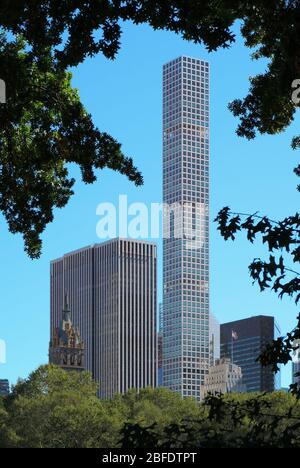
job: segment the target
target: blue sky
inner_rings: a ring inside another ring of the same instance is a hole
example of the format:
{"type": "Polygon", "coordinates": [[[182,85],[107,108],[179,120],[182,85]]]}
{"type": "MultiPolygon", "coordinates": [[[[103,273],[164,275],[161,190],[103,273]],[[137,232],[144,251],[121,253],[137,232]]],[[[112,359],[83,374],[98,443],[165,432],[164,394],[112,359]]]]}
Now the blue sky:
{"type": "MultiPolygon", "coordinates": [[[[43,237],[44,245],[42,258],[37,261],[29,260],[24,252],[22,238],[9,234],[4,220],[0,217],[1,260],[0,265],[0,338],[7,343],[7,364],[0,366],[0,377],[15,382],[18,377],[25,377],[39,365],[47,362],[49,335],[49,262],[67,252],[96,242],[97,205],[105,201],[117,204],[119,194],[128,194],[129,202],[160,203],[162,196],[162,67],[164,63],[181,55],[188,55],[209,60],[211,64],[211,215],[212,221],[220,208],[229,204],[234,210],[252,213],[258,210],[277,219],[297,211],[299,194],[296,190],[297,180],[292,170],[297,164],[297,154],[290,149],[290,140],[296,132],[297,121],[285,134],[274,137],[259,137],[251,143],[234,135],[237,123],[226,107],[232,99],[244,96],[248,88],[248,77],[262,69],[263,65],[251,61],[241,39],[230,49],[210,54],[201,46],[189,43],[174,34],[154,31],[146,26],[139,27],[127,24],[124,30],[121,50],[115,62],[109,62],[101,56],[88,60],[74,71],[73,84],[79,89],[82,100],[101,130],[109,132],[121,142],[125,153],[134,157],[135,162],[144,174],[145,186],[138,189],[124,177],[107,170],[99,174],[99,181],[91,187],[80,182],[80,174],[76,168],[71,169],[78,178],[75,195],[67,207],[56,212],[54,223],[49,226],[43,237]]],[[[260,294],[257,286],[253,286],[248,275],[248,266],[254,257],[262,256],[265,252],[259,244],[252,248],[242,235],[235,244],[223,242],[216,230],[216,226],[212,223],[211,238],[211,308],[221,323],[258,314],[275,315],[284,333],[295,325],[297,308],[288,298],[281,302],[273,293],[260,294]]],[[[290,385],[291,372],[288,367],[283,373],[283,386],[290,385]]],[[[161,298],[161,264],[160,260],[159,293],[161,298]]]]}

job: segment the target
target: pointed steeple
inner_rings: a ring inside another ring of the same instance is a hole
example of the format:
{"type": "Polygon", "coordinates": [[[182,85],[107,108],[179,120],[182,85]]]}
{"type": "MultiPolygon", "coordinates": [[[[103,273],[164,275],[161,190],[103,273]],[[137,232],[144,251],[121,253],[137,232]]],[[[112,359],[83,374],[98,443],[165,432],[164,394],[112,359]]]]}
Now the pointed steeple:
{"type": "Polygon", "coordinates": [[[71,311],[69,303],[69,298],[67,293],[65,293],[64,304],[62,311],[62,320],[60,326],[55,329],[50,343],[49,352],[49,362],[61,367],[65,370],[80,371],[84,371],[84,344],[81,339],[79,333],[72,324],[71,315],[71,311]]]}
{"type": "Polygon", "coordinates": [[[68,322],[72,321],[71,320],[71,313],[69,303],[69,299],[67,291],[65,294],[64,304],[63,313],[63,321],[68,322]]]}

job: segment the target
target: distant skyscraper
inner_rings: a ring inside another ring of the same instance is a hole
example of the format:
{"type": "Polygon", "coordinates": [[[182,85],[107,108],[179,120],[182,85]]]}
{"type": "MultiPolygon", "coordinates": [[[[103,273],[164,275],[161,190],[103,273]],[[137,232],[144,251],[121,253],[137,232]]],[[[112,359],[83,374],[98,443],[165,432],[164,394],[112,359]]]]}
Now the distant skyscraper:
{"type": "Polygon", "coordinates": [[[7,396],[9,393],[9,381],[5,379],[3,380],[0,379],[0,396],[7,396]]]}
{"type": "Polygon", "coordinates": [[[70,371],[84,371],[84,344],[80,336],[79,330],[74,328],[72,323],[67,294],[65,297],[65,301],[62,320],[60,326],[53,330],[49,350],[49,363],[59,366],[65,370],[70,371]]]}
{"type": "Polygon", "coordinates": [[[210,366],[214,366],[216,360],[220,359],[220,324],[216,318],[211,312],[210,314],[210,366]]]}
{"type": "Polygon", "coordinates": [[[157,308],[157,247],[152,243],[129,240],[116,239],[105,243],[88,247],[69,254],[51,263],[51,333],[61,324],[64,293],[68,292],[74,327],[79,329],[85,345],[85,365],[87,370],[91,371],[95,379],[100,385],[100,397],[109,398],[116,393],[124,393],[131,388],[139,389],[150,386],[156,387],[157,349],[156,318],[157,308]]]}
{"type": "Polygon", "coordinates": [[[226,357],[231,359],[233,363],[241,367],[243,376],[243,382],[246,386],[248,392],[271,392],[280,388],[280,374],[275,376],[270,367],[263,367],[256,360],[263,350],[266,344],[270,343],[280,335],[280,331],[273,317],[263,316],[259,316],[232,322],[221,325],[221,357],[226,357]]]}
{"type": "Polygon", "coordinates": [[[232,363],[230,359],[224,358],[220,359],[217,359],[214,366],[209,369],[209,374],[206,376],[204,386],[202,387],[201,394],[203,400],[209,393],[214,394],[241,393],[246,392],[246,387],[243,383],[242,378],[242,371],[240,367],[232,363]]]}
{"type": "Polygon", "coordinates": [[[300,389],[300,340],[296,343],[295,344],[295,349],[293,357],[292,370],[292,380],[293,384],[298,384],[298,385],[300,389]]]}
{"type": "Polygon", "coordinates": [[[187,57],[181,57],[163,66],[163,200],[166,207],[164,213],[163,308],[164,314],[163,369],[164,386],[186,397],[200,398],[200,390],[209,368],[209,230],[209,64],[204,61],[187,57]]]}

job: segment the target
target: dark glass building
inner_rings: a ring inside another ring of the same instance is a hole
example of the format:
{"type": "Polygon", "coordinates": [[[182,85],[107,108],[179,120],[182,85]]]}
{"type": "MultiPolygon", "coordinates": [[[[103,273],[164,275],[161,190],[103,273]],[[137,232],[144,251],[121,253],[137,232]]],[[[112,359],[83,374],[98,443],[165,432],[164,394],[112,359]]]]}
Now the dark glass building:
{"type": "Polygon", "coordinates": [[[229,357],[233,363],[241,367],[243,376],[243,382],[247,388],[247,392],[270,392],[280,389],[280,374],[275,375],[270,367],[263,367],[256,360],[263,350],[266,344],[271,342],[280,336],[280,330],[275,321],[274,317],[262,316],[258,316],[232,322],[221,325],[221,358],[229,357]]]}
{"type": "Polygon", "coordinates": [[[9,381],[7,380],[0,380],[0,396],[7,396],[9,393],[9,381]]]}

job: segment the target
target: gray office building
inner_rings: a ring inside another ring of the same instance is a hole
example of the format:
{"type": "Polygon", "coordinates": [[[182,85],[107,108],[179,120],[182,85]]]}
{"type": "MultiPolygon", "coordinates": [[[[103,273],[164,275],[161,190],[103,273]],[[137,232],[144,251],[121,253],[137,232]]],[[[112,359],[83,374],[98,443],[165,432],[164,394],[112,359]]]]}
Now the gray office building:
{"type": "Polygon", "coordinates": [[[193,397],[200,400],[201,388],[209,369],[210,359],[209,308],[209,98],[209,64],[205,61],[184,56],[172,61],[164,66],[163,71],[163,188],[164,216],[163,269],[163,302],[164,320],[163,343],[163,380],[164,386],[178,393],[183,397],[193,397]]]}
{"type": "Polygon", "coordinates": [[[264,349],[266,345],[276,339],[280,336],[280,330],[273,317],[265,316],[257,316],[220,325],[221,326],[221,358],[230,358],[233,363],[241,367],[243,376],[243,384],[245,384],[248,392],[272,392],[281,388],[280,373],[275,375],[270,367],[262,367],[261,363],[255,362],[264,349]]]}
{"type": "Polygon", "coordinates": [[[117,239],[101,244],[93,245],[68,254],[51,263],[51,334],[61,323],[64,297],[68,293],[74,328],[78,328],[85,346],[85,367],[92,373],[94,378],[100,385],[100,398],[109,398],[118,393],[124,393],[131,388],[155,387],[157,375],[157,342],[156,323],[157,301],[157,248],[155,244],[140,241],[117,239]]]}

